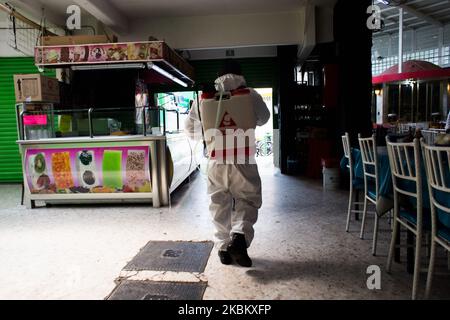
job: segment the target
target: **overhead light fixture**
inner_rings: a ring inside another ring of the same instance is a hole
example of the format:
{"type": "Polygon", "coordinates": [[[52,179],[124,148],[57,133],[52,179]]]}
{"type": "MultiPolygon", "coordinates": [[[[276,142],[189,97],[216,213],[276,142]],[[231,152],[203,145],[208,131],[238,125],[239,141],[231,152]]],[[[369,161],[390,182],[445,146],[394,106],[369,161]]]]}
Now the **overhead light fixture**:
{"type": "Polygon", "coordinates": [[[391,1],[389,0],[378,0],[379,3],[382,3],[386,5],[389,5],[391,1]]]}
{"type": "Polygon", "coordinates": [[[414,87],[415,83],[416,85],[416,80],[414,79],[409,79],[405,81],[405,84],[410,86],[413,87],[414,87]]]}
{"type": "MultiPolygon", "coordinates": [[[[77,65],[71,66],[71,70],[99,70],[122,69],[144,69],[147,65],[144,63],[118,63],[114,64],[107,64],[77,65]]],[[[152,69],[164,76],[179,84],[184,87],[188,87],[188,84],[174,76],[160,67],[149,61],[147,64],[148,69],[152,69]]]]}
{"type": "Polygon", "coordinates": [[[186,87],[189,85],[163,69],[151,62],[148,62],[147,65],[149,69],[153,69],[154,70],[160,74],[168,78],[184,87],[186,87]]]}
{"type": "Polygon", "coordinates": [[[145,64],[141,63],[129,63],[121,64],[123,63],[119,63],[117,64],[107,64],[79,65],[75,65],[70,68],[73,70],[100,70],[119,69],[141,69],[145,68],[145,64]]]}

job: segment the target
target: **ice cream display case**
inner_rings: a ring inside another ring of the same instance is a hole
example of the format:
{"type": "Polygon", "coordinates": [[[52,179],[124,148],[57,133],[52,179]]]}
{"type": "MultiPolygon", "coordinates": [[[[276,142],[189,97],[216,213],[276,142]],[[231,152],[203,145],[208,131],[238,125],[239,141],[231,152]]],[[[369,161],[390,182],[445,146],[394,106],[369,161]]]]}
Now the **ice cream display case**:
{"type": "MultiPolygon", "coordinates": [[[[191,141],[183,132],[182,128],[178,127],[168,132],[165,114],[170,111],[162,108],[151,109],[143,108],[143,119],[148,117],[144,114],[160,115],[152,128],[147,128],[147,122],[142,122],[143,134],[134,134],[123,132],[97,132],[92,116],[96,110],[92,108],[84,111],[88,114],[88,127],[86,136],[57,137],[41,136],[28,136],[23,121],[38,111],[25,111],[18,112],[19,146],[22,157],[24,187],[25,193],[24,200],[26,207],[33,208],[37,200],[47,203],[121,202],[152,202],[154,207],[170,204],[170,195],[199,165],[203,154],[202,143],[191,141]]],[[[61,135],[61,127],[68,125],[54,119],[55,131],[61,135]]],[[[50,109],[57,119],[66,115],[67,111],[50,109]]],[[[178,117],[171,122],[180,123],[178,117]]],[[[131,112],[132,108],[120,109],[131,112]]]]}
{"type": "Polygon", "coordinates": [[[19,141],[22,157],[23,172],[25,189],[25,206],[32,208],[35,201],[42,201],[50,203],[98,201],[104,200],[121,202],[134,200],[149,201],[156,207],[161,205],[160,196],[160,172],[158,172],[158,156],[157,151],[164,142],[164,136],[126,136],[122,137],[89,137],[25,140],[19,141]]]}
{"type": "MultiPolygon", "coordinates": [[[[35,64],[42,68],[70,68],[72,72],[85,73],[84,80],[96,78],[104,80],[104,70],[114,69],[115,75],[108,84],[121,79],[121,75],[129,75],[132,69],[134,79],[139,85],[139,90],[131,91],[130,82],[123,82],[124,86],[113,90],[105,84],[90,87],[86,86],[77,94],[101,97],[93,103],[73,103],[69,106],[59,104],[57,109],[48,109],[52,115],[42,124],[46,110],[35,110],[17,107],[17,125],[19,133],[18,143],[22,161],[24,188],[24,205],[32,209],[37,201],[46,203],[151,202],[155,208],[170,204],[170,195],[199,165],[199,159],[195,154],[202,154],[201,146],[193,145],[181,129],[179,115],[176,116],[177,130],[168,131],[166,120],[172,125],[171,117],[167,118],[166,114],[171,111],[148,103],[148,91],[153,83],[160,85],[177,83],[183,86],[193,85],[193,68],[173,50],[162,41],[140,42],[49,46],[36,46],[35,51],[35,64]],[[136,98],[134,106],[110,98],[108,101],[119,105],[110,107],[101,99],[107,95],[110,97],[117,93],[136,98]],[[36,134],[35,125],[46,125],[52,129],[49,134],[36,134]]],[[[75,88],[74,82],[70,82],[71,89],[75,88]]]]}

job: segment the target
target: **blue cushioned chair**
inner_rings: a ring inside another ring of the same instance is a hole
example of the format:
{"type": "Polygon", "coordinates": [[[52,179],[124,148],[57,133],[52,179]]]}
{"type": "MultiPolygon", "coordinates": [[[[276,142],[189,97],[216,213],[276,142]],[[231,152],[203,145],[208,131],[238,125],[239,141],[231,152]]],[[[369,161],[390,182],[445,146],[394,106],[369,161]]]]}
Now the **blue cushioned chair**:
{"type": "MultiPolygon", "coordinates": [[[[417,138],[412,142],[404,143],[397,143],[389,141],[389,137],[386,137],[387,146],[392,178],[394,198],[394,217],[393,230],[387,264],[387,271],[391,272],[392,261],[395,249],[397,235],[401,226],[409,230],[416,236],[414,269],[412,295],[412,299],[416,299],[417,295],[420,271],[421,252],[424,227],[425,223],[423,205],[422,172],[421,167],[420,144],[417,138]],[[408,206],[402,206],[401,201],[401,197],[408,197],[408,206]]],[[[430,220],[428,219],[426,224],[430,225],[430,220]]]]}
{"type": "MultiPolygon", "coordinates": [[[[368,138],[362,138],[359,133],[358,138],[360,147],[364,176],[364,205],[360,237],[362,240],[364,237],[365,222],[366,218],[368,204],[371,203],[376,206],[378,198],[379,183],[378,166],[378,162],[376,150],[376,140],[374,135],[368,138]]],[[[375,209],[375,218],[372,249],[372,254],[376,255],[377,240],[378,234],[378,226],[379,218],[375,209]]]]}
{"type": "Polygon", "coordinates": [[[361,213],[364,211],[356,209],[356,207],[363,204],[363,202],[359,202],[359,191],[364,190],[364,186],[359,179],[354,178],[354,156],[352,151],[355,151],[351,148],[350,143],[349,134],[346,132],[342,137],[342,139],[344,154],[347,163],[346,166],[349,170],[350,184],[350,189],[348,207],[346,226],[346,232],[348,232],[350,223],[351,213],[361,213]]]}
{"type": "Polygon", "coordinates": [[[450,216],[450,147],[442,147],[426,145],[422,139],[422,146],[425,159],[428,186],[431,209],[431,248],[425,297],[428,298],[430,293],[435,264],[436,244],[439,244],[449,252],[450,250],[450,230],[448,223],[450,216]]]}

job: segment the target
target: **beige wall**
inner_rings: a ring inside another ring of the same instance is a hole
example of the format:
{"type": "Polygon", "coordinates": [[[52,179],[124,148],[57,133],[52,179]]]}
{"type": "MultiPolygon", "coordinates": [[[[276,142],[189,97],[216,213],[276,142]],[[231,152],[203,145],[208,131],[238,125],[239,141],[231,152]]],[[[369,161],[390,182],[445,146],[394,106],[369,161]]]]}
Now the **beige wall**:
{"type": "Polygon", "coordinates": [[[10,31],[6,29],[2,29],[8,27],[8,15],[2,11],[0,11],[0,57],[15,57],[20,56],[20,57],[24,56],[23,54],[15,50],[8,45],[9,33],[10,31]]]}
{"type": "Polygon", "coordinates": [[[294,12],[268,13],[255,14],[225,15],[167,18],[138,20],[131,23],[129,35],[120,35],[119,41],[142,40],[152,36],[165,41],[172,47],[181,49],[220,48],[245,46],[299,44],[303,42],[304,26],[304,9],[294,12]]]}
{"type": "MultiPolygon", "coordinates": [[[[269,13],[230,15],[223,15],[142,19],[131,21],[128,34],[118,34],[120,41],[147,40],[150,35],[159,39],[164,40],[172,47],[178,49],[197,49],[266,46],[293,44],[301,45],[304,41],[305,27],[305,11],[303,7],[297,11],[269,13]]],[[[104,29],[96,19],[84,12],[82,16],[82,25],[93,25],[98,33],[103,33],[104,29]]],[[[3,30],[0,34],[1,41],[0,50],[0,56],[22,55],[7,47],[4,41],[7,33],[3,30]]],[[[6,23],[7,16],[3,14],[0,18],[2,26],[6,23]]],[[[82,33],[91,34],[91,30],[83,28],[82,33]]],[[[112,31],[105,28],[110,35],[112,31]]]]}

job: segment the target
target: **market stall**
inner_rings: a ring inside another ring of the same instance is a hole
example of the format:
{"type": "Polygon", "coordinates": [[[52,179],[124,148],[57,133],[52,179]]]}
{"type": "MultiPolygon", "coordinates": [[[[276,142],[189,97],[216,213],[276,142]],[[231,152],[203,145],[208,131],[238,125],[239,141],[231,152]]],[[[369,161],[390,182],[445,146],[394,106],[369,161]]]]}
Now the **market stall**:
{"type": "MultiPolygon", "coordinates": [[[[136,70],[137,77],[145,80],[137,80],[140,87],[131,93],[135,104],[118,107],[105,107],[97,104],[87,106],[82,101],[66,107],[57,97],[31,97],[27,92],[26,79],[19,76],[15,81],[23,93],[16,106],[20,149],[22,160],[25,195],[25,206],[32,208],[37,200],[49,203],[116,202],[149,201],[156,207],[169,204],[171,194],[198,166],[202,149],[195,145],[185,136],[180,127],[180,115],[177,111],[176,117],[167,117],[168,110],[150,102],[148,89],[154,80],[159,84],[176,83],[183,86],[193,85],[193,68],[162,41],[148,42],[115,43],[50,46],[40,46],[35,48],[35,62],[38,67],[64,68],[64,70],[88,72],[83,79],[106,76],[100,70],[136,70]],[[175,122],[176,130],[166,130],[175,122]]],[[[43,85],[48,79],[40,77],[35,85],[41,90],[48,91],[43,85]]],[[[114,98],[117,90],[109,90],[108,94],[114,98]]],[[[131,95],[125,89],[121,89],[125,95],[131,95]]],[[[103,91],[97,95],[104,95],[103,91]]]]}

